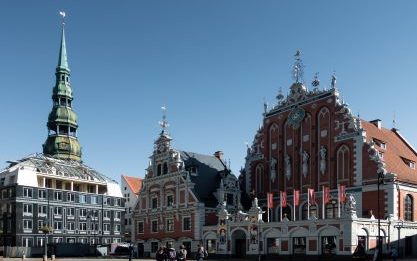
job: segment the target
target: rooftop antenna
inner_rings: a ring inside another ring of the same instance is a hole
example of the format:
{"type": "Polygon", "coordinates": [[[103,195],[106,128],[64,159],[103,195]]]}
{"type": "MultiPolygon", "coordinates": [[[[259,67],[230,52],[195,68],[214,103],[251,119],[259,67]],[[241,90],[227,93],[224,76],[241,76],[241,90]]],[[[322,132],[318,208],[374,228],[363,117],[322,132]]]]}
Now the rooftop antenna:
{"type": "Polygon", "coordinates": [[[396,129],[396,114],[394,110],[393,113],[393,117],[392,124],[394,129],[396,129]]]}

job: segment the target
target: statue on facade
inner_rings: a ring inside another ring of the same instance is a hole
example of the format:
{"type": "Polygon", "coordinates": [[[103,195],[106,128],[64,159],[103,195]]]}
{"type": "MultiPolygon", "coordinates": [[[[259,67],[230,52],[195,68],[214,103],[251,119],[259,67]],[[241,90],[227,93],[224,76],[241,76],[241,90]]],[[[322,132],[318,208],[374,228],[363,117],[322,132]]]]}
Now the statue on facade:
{"type": "Polygon", "coordinates": [[[302,173],[304,177],[307,177],[308,171],[308,166],[309,154],[305,151],[303,151],[302,154],[302,173]]]}
{"type": "Polygon", "coordinates": [[[353,195],[354,194],[348,194],[347,198],[346,207],[347,210],[356,211],[356,201],[353,195]]]}
{"type": "Polygon", "coordinates": [[[321,146],[320,149],[319,154],[320,152],[320,172],[323,176],[325,174],[326,170],[326,157],[327,151],[325,147],[323,146],[321,146]]]}
{"type": "Polygon", "coordinates": [[[275,180],[277,175],[276,176],[277,172],[276,170],[277,164],[277,160],[275,158],[271,158],[270,169],[270,177],[272,184],[275,180]]]}
{"type": "Polygon", "coordinates": [[[290,177],[291,179],[291,162],[290,158],[288,154],[286,154],[284,159],[285,161],[285,175],[289,181],[290,177]]]}

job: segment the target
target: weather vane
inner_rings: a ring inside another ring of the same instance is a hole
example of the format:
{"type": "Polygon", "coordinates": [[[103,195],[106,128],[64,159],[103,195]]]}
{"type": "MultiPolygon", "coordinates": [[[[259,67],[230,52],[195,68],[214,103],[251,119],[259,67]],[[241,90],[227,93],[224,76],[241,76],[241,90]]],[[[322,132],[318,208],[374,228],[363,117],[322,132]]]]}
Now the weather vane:
{"type": "Polygon", "coordinates": [[[293,79],[298,83],[303,80],[304,66],[301,57],[301,51],[299,50],[297,50],[294,56],[295,57],[295,61],[292,69],[293,79]]]}
{"type": "Polygon", "coordinates": [[[65,19],[66,15],[65,11],[61,11],[60,10],[59,15],[62,16],[62,23],[64,26],[65,22],[65,19]]]}
{"type": "Polygon", "coordinates": [[[161,108],[162,112],[162,119],[163,120],[159,121],[159,125],[162,127],[163,131],[168,127],[169,127],[169,125],[166,119],[166,106],[162,106],[161,108]]]}

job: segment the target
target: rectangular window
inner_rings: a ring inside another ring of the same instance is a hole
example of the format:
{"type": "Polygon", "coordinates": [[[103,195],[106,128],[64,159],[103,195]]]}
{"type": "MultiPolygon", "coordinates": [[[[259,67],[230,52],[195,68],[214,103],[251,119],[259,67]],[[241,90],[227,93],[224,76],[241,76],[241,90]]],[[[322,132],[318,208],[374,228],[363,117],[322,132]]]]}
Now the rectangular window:
{"type": "Polygon", "coordinates": [[[115,219],[119,219],[120,221],[121,217],[121,212],[117,211],[116,213],[115,211],[115,219]]]}
{"type": "Polygon", "coordinates": [[[62,201],[62,192],[58,191],[57,190],[54,194],[54,199],[58,201],[62,201]]]}
{"type": "Polygon", "coordinates": [[[104,225],[104,230],[105,232],[109,232],[110,230],[110,224],[108,223],[104,223],[103,227],[104,225]]]}
{"type": "Polygon", "coordinates": [[[103,218],[106,218],[110,219],[111,217],[111,211],[107,210],[105,210],[103,214],[103,218]]]}
{"type": "Polygon", "coordinates": [[[29,237],[22,237],[22,246],[27,247],[33,247],[33,238],[29,237]]]}
{"type": "Polygon", "coordinates": [[[156,220],[152,220],[151,225],[151,232],[153,233],[157,233],[158,231],[158,221],[156,220]]]}
{"type": "Polygon", "coordinates": [[[151,201],[152,205],[151,203],[152,209],[156,209],[158,206],[158,201],[157,197],[153,197],[155,198],[152,198],[152,203],[151,201]]]}
{"type": "Polygon", "coordinates": [[[75,214],[75,209],[73,208],[67,208],[67,216],[74,216],[75,214]]]}
{"type": "Polygon", "coordinates": [[[91,226],[90,230],[94,231],[98,231],[99,229],[99,224],[95,222],[94,223],[90,223],[90,228],[91,226]]]}
{"type": "Polygon", "coordinates": [[[183,220],[183,231],[190,231],[191,229],[191,217],[184,217],[183,220]]]}
{"type": "Polygon", "coordinates": [[[23,188],[23,196],[28,198],[32,198],[32,194],[33,190],[32,188],[23,188]]]}
{"type": "Polygon", "coordinates": [[[54,215],[62,215],[62,207],[55,207],[54,210],[54,215]]]}
{"type": "Polygon", "coordinates": [[[111,205],[111,198],[104,198],[103,200],[103,204],[106,205],[111,205]]]}
{"type": "Polygon", "coordinates": [[[411,161],[409,163],[409,167],[413,169],[415,169],[415,167],[416,163],[411,161]]]}
{"type": "Polygon", "coordinates": [[[37,237],[37,246],[39,247],[43,247],[44,246],[45,238],[43,237],[37,237]]]}
{"type": "Polygon", "coordinates": [[[142,221],[138,221],[137,224],[137,234],[143,234],[144,232],[144,222],[142,221]]]}
{"type": "Polygon", "coordinates": [[[76,201],[75,200],[75,196],[74,193],[67,193],[67,201],[72,202],[76,201]]]}
{"type": "Polygon", "coordinates": [[[32,220],[30,220],[24,219],[23,222],[23,229],[26,230],[32,230],[33,223],[32,220]]]}
{"type": "Polygon", "coordinates": [[[97,196],[91,196],[91,204],[97,204],[98,200],[97,202],[97,196]]]}
{"type": "Polygon", "coordinates": [[[84,231],[88,230],[87,229],[87,223],[85,222],[80,222],[79,225],[79,230],[84,231]]]}
{"type": "Polygon", "coordinates": [[[62,228],[62,221],[54,221],[54,229],[57,230],[61,230],[62,228]]]}
{"type": "Polygon", "coordinates": [[[170,218],[166,219],[166,231],[169,232],[173,232],[174,230],[174,219],[170,218]]]}
{"type": "Polygon", "coordinates": [[[73,222],[67,222],[67,229],[72,231],[73,230],[75,229],[75,223],[73,222]]]}
{"type": "Polygon", "coordinates": [[[30,204],[23,204],[23,210],[24,214],[30,214],[34,213],[32,211],[32,205],[30,204]]]}
{"type": "Polygon", "coordinates": [[[117,199],[116,198],[114,202],[115,204],[113,205],[117,206],[121,206],[121,200],[122,199],[118,198],[117,199]]]}
{"type": "Polygon", "coordinates": [[[82,217],[86,217],[86,211],[87,213],[86,209],[80,209],[79,212],[79,216],[82,217]]]}
{"type": "Polygon", "coordinates": [[[152,253],[156,253],[158,249],[158,242],[151,242],[151,251],[152,253]]]}
{"type": "Polygon", "coordinates": [[[167,207],[172,207],[174,204],[174,200],[173,195],[168,195],[167,198],[167,207]]]}
{"type": "Polygon", "coordinates": [[[47,205],[38,205],[38,214],[43,215],[47,215],[47,205]]]}
{"type": "Polygon", "coordinates": [[[45,226],[46,225],[46,221],[42,220],[38,220],[38,229],[39,229],[45,226]]]}
{"type": "Polygon", "coordinates": [[[121,225],[120,224],[116,224],[114,227],[114,232],[120,232],[121,225]]]}
{"type": "Polygon", "coordinates": [[[46,191],[44,190],[39,190],[38,193],[38,198],[41,199],[45,199],[46,197],[46,191]]]}
{"type": "Polygon", "coordinates": [[[79,195],[79,203],[86,203],[86,195],[79,195]]]}

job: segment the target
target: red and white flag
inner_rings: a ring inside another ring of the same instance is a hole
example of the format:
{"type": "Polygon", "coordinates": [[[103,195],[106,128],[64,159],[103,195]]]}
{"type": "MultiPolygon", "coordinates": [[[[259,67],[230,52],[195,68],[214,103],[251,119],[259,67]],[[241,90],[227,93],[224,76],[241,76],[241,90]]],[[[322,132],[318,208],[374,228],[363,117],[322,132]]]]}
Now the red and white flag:
{"type": "Polygon", "coordinates": [[[267,193],[267,207],[270,209],[274,208],[273,207],[273,193],[267,193]]]}
{"type": "Polygon", "coordinates": [[[323,190],[322,191],[323,195],[322,196],[324,206],[326,204],[330,201],[330,189],[329,187],[323,186],[323,190]]]}
{"type": "Polygon", "coordinates": [[[300,191],[298,190],[294,190],[293,193],[293,200],[294,206],[299,206],[300,202],[300,191]]]}
{"type": "Polygon", "coordinates": [[[308,197],[310,205],[316,204],[316,200],[315,196],[314,189],[308,189],[308,197]]]}
{"type": "Polygon", "coordinates": [[[339,185],[339,191],[338,189],[339,197],[339,202],[340,202],[344,203],[346,199],[346,186],[344,185],[339,185]]]}
{"type": "Polygon", "coordinates": [[[287,193],[285,191],[281,191],[280,193],[281,207],[284,208],[287,206],[287,193]]]}

